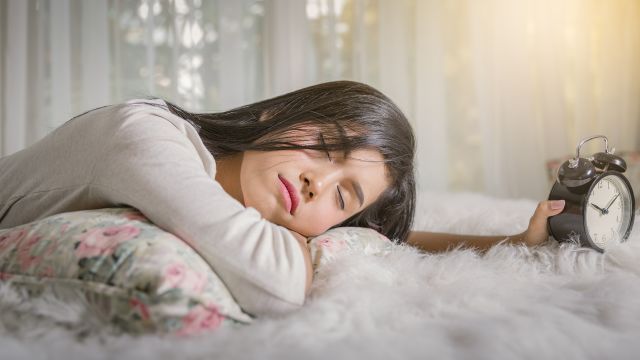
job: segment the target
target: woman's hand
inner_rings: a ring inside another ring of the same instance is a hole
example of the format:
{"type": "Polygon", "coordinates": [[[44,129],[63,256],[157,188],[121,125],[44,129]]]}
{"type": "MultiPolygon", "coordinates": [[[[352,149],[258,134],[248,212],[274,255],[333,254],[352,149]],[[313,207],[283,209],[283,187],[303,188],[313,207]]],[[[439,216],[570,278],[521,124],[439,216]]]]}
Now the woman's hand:
{"type": "Polygon", "coordinates": [[[539,203],[533,215],[530,220],[528,229],[524,232],[515,236],[512,242],[517,243],[523,243],[529,246],[539,245],[547,241],[549,235],[547,228],[547,219],[552,216],[559,214],[563,209],[565,205],[565,200],[546,200],[539,203]]]}

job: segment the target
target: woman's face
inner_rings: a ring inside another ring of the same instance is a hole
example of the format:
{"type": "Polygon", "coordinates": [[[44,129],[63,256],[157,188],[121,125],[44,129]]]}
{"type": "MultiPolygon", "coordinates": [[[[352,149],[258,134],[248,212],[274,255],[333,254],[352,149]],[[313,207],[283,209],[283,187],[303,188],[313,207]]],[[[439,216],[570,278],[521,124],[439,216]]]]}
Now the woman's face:
{"type": "Polygon", "coordinates": [[[378,151],[365,149],[352,151],[346,159],[343,153],[308,150],[259,151],[246,151],[243,156],[240,173],[240,181],[245,206],[254,208],[260,212],[265,219],[308,237],[318,235],[364,209],[376,200],[389,184],[382,156],[378,151]]]}

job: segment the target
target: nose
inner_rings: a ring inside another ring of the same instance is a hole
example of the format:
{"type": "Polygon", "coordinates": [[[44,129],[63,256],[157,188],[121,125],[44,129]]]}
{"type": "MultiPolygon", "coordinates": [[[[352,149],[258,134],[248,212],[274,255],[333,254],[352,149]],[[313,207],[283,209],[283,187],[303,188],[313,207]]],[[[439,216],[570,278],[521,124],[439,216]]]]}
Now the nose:
{"type": "Polygon", "coordinates": [[[300,175],[303,186],[302,192],[308,200],[312,200],[323,194],[326,188],[331,188],[334,183],[339,179],[339,169],[334,169],[326,168],[324,169],[317,169],[313,171],[305,171],[300,175]]]}

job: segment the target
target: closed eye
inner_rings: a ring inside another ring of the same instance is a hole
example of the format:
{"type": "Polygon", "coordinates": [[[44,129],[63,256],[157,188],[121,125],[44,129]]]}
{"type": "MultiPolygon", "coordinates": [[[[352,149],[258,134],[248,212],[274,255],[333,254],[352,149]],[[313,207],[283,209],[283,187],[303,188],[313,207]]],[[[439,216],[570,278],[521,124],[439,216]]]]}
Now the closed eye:
{"type": "MultiPolygon", "coordinates": [[[[336,186],[337,191],[337,195],[341,210],[345,210],[345,203],[340,189],[339,186],[336,186]]],[[[324,146],[326,155],[330,162],[334,162],[326,146],[323,135],[321,133],[319,136],[321,144],[324,146]]]]}
{"type": "Polygon", "coordinates": [[[333,161],[330,154],[326,149],[325,151],[330,162],[334,162],[333,161]]]}
{"type": "MultiPolygon", "coordinates": [[[[336,186],[337,191],[338,199],[340,206],[341,210],[344,210],[345,208],[345,204],[343,196],[339,186],[336,186]]],[[[329,152],[327,150],[326,152],[327,156],[330,162],[333,162],[329,152]]]]}

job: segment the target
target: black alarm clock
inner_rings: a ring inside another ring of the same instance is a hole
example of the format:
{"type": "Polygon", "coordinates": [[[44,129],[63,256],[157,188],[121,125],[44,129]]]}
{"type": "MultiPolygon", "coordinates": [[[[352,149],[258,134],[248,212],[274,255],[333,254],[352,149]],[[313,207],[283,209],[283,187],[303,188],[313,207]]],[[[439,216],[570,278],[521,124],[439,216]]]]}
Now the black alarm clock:
{"type": "Polygon", "coordinates": [[[628,180],[623,174],[627,168],[626,162],[620,157],[614,154],[615,149],[609,150],[607,137],[600,135],[584,138],[579,143],[576,150],[576,157],[567,161],[559,168],[556,180],[549,194],[549,200],[565,200],[565,206],[562,212],[548,219],[548,226],[549,232],[557,241],[570,241],[592,248],[601,252],[611,243],[625,241],[630,234],[634,221],[635,202],[633,190],[628,180]],[[599,152],[588,158],[579,157],[581,148],[586,142],[599,138],[604,139],[605,152],[599,152]]]}

